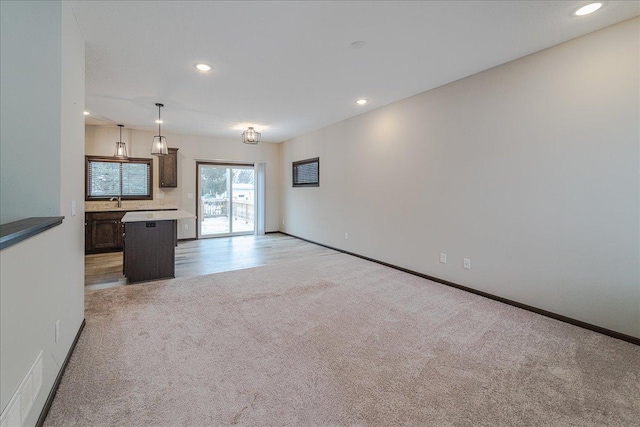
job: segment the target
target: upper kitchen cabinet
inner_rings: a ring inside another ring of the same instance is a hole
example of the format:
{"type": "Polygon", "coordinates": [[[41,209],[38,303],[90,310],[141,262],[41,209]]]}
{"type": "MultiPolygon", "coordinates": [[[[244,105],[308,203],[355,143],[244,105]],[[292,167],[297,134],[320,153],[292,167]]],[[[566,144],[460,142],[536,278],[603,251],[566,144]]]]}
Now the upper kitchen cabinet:
{"type": "Polygon", "coordinates": [[[177,156],[178,148],[168,148],[169,153],[163,156],[159,156],[159,179],[161,188],[174,188],[178,186],[177,156]]]}

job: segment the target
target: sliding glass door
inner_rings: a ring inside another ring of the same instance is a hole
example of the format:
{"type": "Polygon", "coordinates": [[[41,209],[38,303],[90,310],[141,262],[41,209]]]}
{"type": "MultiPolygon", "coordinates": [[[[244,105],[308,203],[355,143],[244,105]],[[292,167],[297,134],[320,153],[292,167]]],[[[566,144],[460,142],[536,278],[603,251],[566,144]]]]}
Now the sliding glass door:
{"type": "Polygon", "coordinates": [[[229,165],[199,162],[197,166],[198,186],[198,236],[202,238],[246,234],[255,234],[255,174],[254,167],[250,165],[229,165]]]}

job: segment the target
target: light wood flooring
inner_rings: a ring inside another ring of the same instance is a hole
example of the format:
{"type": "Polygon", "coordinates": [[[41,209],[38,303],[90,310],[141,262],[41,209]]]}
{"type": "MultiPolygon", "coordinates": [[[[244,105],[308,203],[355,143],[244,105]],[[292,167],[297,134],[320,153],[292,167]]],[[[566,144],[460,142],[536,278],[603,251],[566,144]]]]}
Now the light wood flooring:
{"type": "MultiPolygon", "coordinates": [[[[284,262],[302,257],[322,256],[336,253],[336,251],[295,238],[278,233],[261,236],[252,235],[216,238],[179,242],[176,251],[176,278],[188,277],[241,269],[276,263],[284,262]]],[[[126,279],[122,273],[122,251],[112,253],[85,255],[85,290],[91,290],[126,285],[126,279]]]]}

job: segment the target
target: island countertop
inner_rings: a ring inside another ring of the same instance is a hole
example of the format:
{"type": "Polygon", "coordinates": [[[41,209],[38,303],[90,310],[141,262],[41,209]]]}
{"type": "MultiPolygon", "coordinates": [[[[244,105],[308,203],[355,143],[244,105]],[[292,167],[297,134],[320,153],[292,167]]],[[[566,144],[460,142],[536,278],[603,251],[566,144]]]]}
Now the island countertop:
{"type": "Polygon", "coordinates": [[[129,222],[157,221],[178,220],[182,219],[195,218],[195,215],[183,210],[168,210],[166,211],[143,211],[127,212],[120,221],[124,223],[129,222]]]}

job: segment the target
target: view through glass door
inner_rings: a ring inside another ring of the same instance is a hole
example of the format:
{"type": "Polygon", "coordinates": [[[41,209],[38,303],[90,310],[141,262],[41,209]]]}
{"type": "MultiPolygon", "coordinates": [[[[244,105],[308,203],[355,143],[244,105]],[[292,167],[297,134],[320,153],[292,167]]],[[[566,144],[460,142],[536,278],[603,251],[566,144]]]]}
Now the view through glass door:
{"type": "Polygon", "coordinates": [[[198,203],[198,224],[200,237],[209,237],[245,234],[255,234],[255,172],[253,166],[246,166],[224,165],[204,163],[198,163],[199,194],[198,203]]]}

